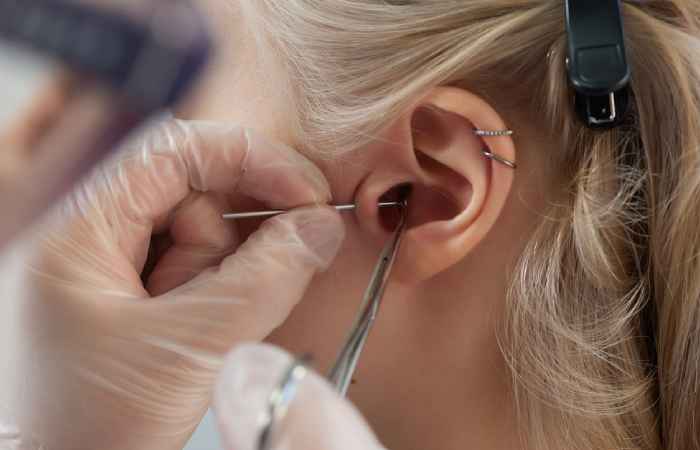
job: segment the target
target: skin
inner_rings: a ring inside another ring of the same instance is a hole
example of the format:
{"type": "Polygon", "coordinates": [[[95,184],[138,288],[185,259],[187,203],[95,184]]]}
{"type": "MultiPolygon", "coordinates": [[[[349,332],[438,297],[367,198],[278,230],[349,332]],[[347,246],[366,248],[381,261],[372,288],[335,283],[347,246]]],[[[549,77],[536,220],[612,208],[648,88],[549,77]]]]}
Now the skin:
{"type": "Polygon", "coordinates": [[[232,122],[251,127],[292,146],[314,161],[329,180],[335,203],[359,202],[360,210],[355,214],[344,214],[348,235],[339,256],[327,273],[317,276],[291,317],[267,339],[294,354],[312,353],[317,370],[324,374],[331,365],[355,315],[378,254],[388,235],[371,206],[379,195],[399,182],[412,182],[417,193],[412,200],[410,224],[395,276],[387,291],[381,313],[360,362],[349,396],[388,448],[407,450],[476,448],[483,449],[519,448],[508,370],[498,346],[496,331],[504,314],[507,277],[538,219],[537,211],[543,209],[543,164],[537,157],[540,144],[524,126],[519,126],[517,144],[504,137],[487,142],[502,156],[518,160],[517,173],[484,159],[479,151],[483,143],[469,132],[474,125],[496,130],[509,124],[494,106],[461,89],[437,89],[430,92],[374,142],[337,160],[319,157],[301,146],[286,118],[295,112],[281,87],[285,75],[280,63],[267,60],[264,66],[258,59],[252,38],[236,8],[219,0],[202,0],[202,6],[210,18],[221,48],[193,102],[181,111],[184,117],[232,122]],[[419,145],[422,152],[453,170],[456,175],[428,183],[415,157],[419,145]],[[419,109],[423,105],[439,106],[445,114],[424,114],[419,109]],[[435,188],[446,192],[457,201],[450,202],[435,194],[435,188]],[[415,133],[415,128],[425,129],[423,135],[415,133]]]}

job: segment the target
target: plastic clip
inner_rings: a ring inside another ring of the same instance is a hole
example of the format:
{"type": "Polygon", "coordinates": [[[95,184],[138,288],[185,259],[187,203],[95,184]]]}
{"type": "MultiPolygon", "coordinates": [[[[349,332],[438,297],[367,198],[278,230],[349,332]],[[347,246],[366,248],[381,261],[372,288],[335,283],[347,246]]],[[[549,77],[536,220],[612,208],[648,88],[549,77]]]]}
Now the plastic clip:
{"type": "Polygon", "coordinates": [[[566,0],[566,20],[568,35],[568,52],[567,65],[570,82],[575,91],[575,106],[578,114],[588,127],[607,129],[620,125],[628,108],[631,71],[627,63],[620,0],[566,0]]]}

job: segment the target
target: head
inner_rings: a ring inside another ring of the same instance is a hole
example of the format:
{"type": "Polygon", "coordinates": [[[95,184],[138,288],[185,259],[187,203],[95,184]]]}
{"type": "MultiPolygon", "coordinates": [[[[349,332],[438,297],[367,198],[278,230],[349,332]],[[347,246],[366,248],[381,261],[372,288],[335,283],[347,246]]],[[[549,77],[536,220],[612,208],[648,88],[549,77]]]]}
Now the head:
{"type": "Polygon", "coordinates": [[[197,100],[185,113],[193,117],[231,120],[259,129],[295,147],[314,160],[329,178],[336,202],[358,202],[358,214],[347,217],[348,237],[344,250],[332,269],[316,279],[292,317],[269,339],[294,352],[313,352],[322,371],[328,368],[352,320],[377,255],[393,222],[375,209],[377,201],[399,184],[413,185],[408,228],[396,272],[350,395],[390,448],[589,448],[682,449],[699,445],[698,403],[700,346],[699,218],[700,164],[700,1],[675,0],[623,3],[628,55],[633,74],[631,111],[626,125],[606,132],[589,130],[577,119],[565,70],[566,40],[563,2],[526,0],[411,1],[203,0],[222,42],[218,59],[197,100]],[[514,129],[513,137],[480,138],[473,129],[514,129]],[[516,171],[483,157],[482,149],[518,162],[516,171]]]}

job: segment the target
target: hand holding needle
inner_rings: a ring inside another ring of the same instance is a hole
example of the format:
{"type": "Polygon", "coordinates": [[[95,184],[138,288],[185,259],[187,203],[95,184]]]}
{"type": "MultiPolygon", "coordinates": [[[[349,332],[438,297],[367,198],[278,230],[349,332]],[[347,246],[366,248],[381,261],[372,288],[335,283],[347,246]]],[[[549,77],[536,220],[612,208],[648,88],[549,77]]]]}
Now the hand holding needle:
{"type": "MultiPolygon", "coordinates": [[[[400,217],[397,227],[381,253],[363,297],[361,309],[339,354],[328,376],[330,381],[341,396],[346,396],[349,387],[360,356],[378,313],[381,302],[395,261],[399,251],[403,235],[407,225],[407,216],[408,200],[411,190],[410,186],[404,186],[399,193],[400,201],[382,202],[378,203],[378,208],[395,207],[399,209],[400,217]]],[[[224,214],[222,218],[231,220],[258,217],[268,217],[284,213],[284,210],[265,211],[224,214]]],[[[267,450],[269,443],[269,432],[275,421],[271,421],[262,435],[259,448],[267,450]]],[[[347,211],[356,209],[357,205],[353,204],[332,206],[339,211],[347,211]]],[[[293,380],[285,378],[283,385],[279,387],[279,392],[284,391],[287,384],[293,380]]],[[[275,403],[271,408],[275,411],[275,403]]]]}

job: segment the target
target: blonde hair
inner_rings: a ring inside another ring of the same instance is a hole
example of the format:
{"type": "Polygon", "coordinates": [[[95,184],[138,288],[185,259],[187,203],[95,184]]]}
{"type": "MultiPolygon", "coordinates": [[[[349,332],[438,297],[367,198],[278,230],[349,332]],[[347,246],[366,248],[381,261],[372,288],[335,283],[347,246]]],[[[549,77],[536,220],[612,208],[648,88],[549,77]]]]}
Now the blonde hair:
{"type": "Polygon", "coordinates": [[[700,0],[627,1],[623,6],[629,60],[632,67],[632,110],[627,125],[613,131],[595,132],[583,127],[574,115],[565,69],[565,33],[563,0],[256,0],[242,4],[289,67],[290,82],[299,115],[297,126],[306,143],[316,148],[355,148],[367,142],[418,97],[436,85],[463,85],[509,110],[516,110],[553,144],[546,150],[556,194],[521,258],[510,285],[508,315],[501,341],[511,369],[517,409],[530,449],[700,449],[700,225],[700,0]]]}

